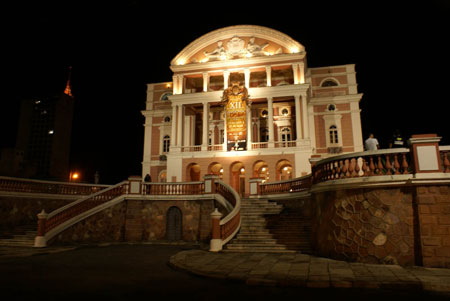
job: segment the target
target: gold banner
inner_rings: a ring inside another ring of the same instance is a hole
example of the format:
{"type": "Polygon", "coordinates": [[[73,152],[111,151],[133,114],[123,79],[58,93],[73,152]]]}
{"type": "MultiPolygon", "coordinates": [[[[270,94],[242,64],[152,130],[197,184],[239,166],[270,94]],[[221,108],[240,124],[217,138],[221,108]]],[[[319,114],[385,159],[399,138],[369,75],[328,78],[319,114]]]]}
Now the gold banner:
{"type": "Polygon", "coordinates": [[[241,88],[237,82],[233,82],[231,87],[230,87],[224,91],[223,100],[226,104],[226,117],[227,135],[227,139],[228,143],[233,143],[242,142],[246,141],[247,137],[247,131],[246,127],[247,123],[246,109],[248,93],[246,88],[244,87],[241,88]]]}

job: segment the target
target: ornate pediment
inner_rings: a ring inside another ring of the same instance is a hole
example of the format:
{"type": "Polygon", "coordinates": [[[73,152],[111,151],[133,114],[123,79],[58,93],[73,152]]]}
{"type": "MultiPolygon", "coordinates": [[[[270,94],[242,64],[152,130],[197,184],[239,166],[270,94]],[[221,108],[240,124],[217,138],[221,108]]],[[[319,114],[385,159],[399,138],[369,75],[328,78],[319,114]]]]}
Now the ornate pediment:
{"type": "MultiPolygon", "coordinates": [[[[237,36],[235,36],[227,41],[225,45],[223,41],[218,41],[216,48],[209,52],[207,51],[203,51],[204,58],[199,61],[204,62],[219,60],[226,60],[257,56],[268,55],[272,55],[275,53],[264,51],[270,43],[266,42],[258,45],[255,41],[255,37],[250,37],[247,42],[243,39],[237,36]]],[[[282,52],[282,48],[279,48],[278,53],[282,52]]]]}
{"type": "Polygon", "coordinates": [[[280,54],[291,54],[304,53],[304,47],[299,43],[295,41],[285,34],[269,28],[259,26],[247,25],[240,25],[238,26],[232,26],[220,29],[209,33],[199,38],[190,44],[173,59],[171,64],[175,66],[178,65],[184,65],[194,63],[203,63],[215,61],[222,61],[247,58],[268,56],[280,54]]]}

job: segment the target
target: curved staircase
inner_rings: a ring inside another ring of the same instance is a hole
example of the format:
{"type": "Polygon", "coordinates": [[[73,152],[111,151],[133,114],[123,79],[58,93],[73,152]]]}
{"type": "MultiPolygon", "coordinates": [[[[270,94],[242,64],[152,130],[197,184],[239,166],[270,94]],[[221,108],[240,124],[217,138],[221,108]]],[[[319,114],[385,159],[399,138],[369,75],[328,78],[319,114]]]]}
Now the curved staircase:
{"type": "Polygon", "coordinates": [[[229,252],[261,252],[284,253],[295,252],[310,253],[311,249],[310,244],[311,228],[309,220],[275,202],[269,201],[266,199],[248,199],[241,199],[241,229],[234,239],[224,246],[224,251],[229,252]]]}

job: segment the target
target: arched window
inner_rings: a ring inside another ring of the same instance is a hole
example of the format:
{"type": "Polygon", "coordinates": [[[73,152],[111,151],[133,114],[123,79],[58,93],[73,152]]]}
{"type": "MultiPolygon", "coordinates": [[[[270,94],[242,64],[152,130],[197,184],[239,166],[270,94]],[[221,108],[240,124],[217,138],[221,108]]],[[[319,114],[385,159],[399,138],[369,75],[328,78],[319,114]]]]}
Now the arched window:
{"type": "Polygon", "coordinates": [[[338,83],[336,81],[329,79],[328,79],[324,81],[321,86],[322,87],[338,86],[338,83]]]}
{"type": "Polygon", "coordinates": [[[329,134],[330,144],[337,144],[339,143],[338,138],[338,131],[336,126],[335,125],[331,125],[329,129],[329,134]]]}
{"type": "Polygon", "coordinates": [[[287,127],[285,127],[281,129],[281,141],[291,141],[291,129],[287,127]]]}
{"type": "Polygon", "coordinates": [[[169,152],[170,148],[170,137],[169,135],[165,135],[163,139],[163,153],[165,153],[169,152]]]}
{"type": "Polygon", "coordinates": [[[162,101],[166,101],[170,99],[168,97],[174,94],[171,92],[167,92],[163,94],[160,99],[162,101]]]}

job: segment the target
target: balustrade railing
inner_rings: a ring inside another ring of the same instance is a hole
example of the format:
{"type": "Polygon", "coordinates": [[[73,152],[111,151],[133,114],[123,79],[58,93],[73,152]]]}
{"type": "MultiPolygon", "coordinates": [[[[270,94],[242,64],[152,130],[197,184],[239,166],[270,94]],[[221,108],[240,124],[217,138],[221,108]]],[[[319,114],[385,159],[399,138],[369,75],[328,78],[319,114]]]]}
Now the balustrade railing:
{"type": "Polygon", "coordinates": [[[57,226],[74,217],[93,208],[105,203],[117,197],[127,193],[129,182],[123,182],[119,184],[84,198],[60,208],[48,214],[45,224],[44,229],[44,233],[48,232],[57,226]]]}
{"type": "Polygon", "coordinates": [[[444,173],[450,173],[450,146],[442,146],[438,149],[440,149],[440,153],[442,165],[442,167],[441,167],[444,173]]]}
{"type": "Polygon", "coordinates": [[[203,194],[205,189],[204,188],[204,182],[197,181],[199,182],[186,182],[164,183],[142,183],[142,190],[143,194],[150,195],[192,195],[203,194]]]}
{"type": "Polygon", "coordinates": [[[409,149],[404,148],[400,149],[395,149],[372,151],[362,152],[328,158],[318,162],[312,167],[313,183],[314,184],[331,180],[371,176],[392,175],[411,174],[410,162],[411,162],[409,149]]]}
{"type": "Polygon", "coordinates": [[[284,193],[290,193],[307,191],[311,188],[312,180],[311,174],[303,177],[282,181],[260,184],[260,195],[266,195],[284,193]]]}
{"type": "Polygon", "coordinates": [[[241,220],[240,215],[240,198],[239,194],[228,185],[220,180],[215,181],[215,192],[223,196],[233,207],[233,209],[230,213],[220,220],[220,237],[222,241],[222,245],[225,245],[228,241],[232,239],[239,229],[241,220]]]}
{"type": "Polygon", "coordinates": [[[251,148],[254,149],[264,149],[268,148],[268,142],[255,142],[257,143],[253,142],[255,143],[251,143],[251,148]]]}
{"type": "Polygon", "coordinates": [[[201,147],[200,145],[197,145],[193,146],[182,146],[181,149],[182,152],[199,152],[201,151],[201,147]]]}
{"type": "Polygon", "coordinates": [[[275,148],[292,147],[296,147],[296,141],[278,141],[280,142],[275,142],[274,147],[275,145],[275,148]]]}
{"type": "Polygon", "coordinates": [[[215,145],[209,145],[208,147],[208,151],[224,151],[224,144],[219,144],[215,145]]]}
{"type": "Polygon", "coordinates": [[[0,191],[11,192],[36,193],[50,194],[73,195],[89,195],[104,189],[111,186],[109,185],[96,185],[90,184],[68,183],[62,182],[46,181],[27,179],[4,177],[0,177],[0,191]]]}

